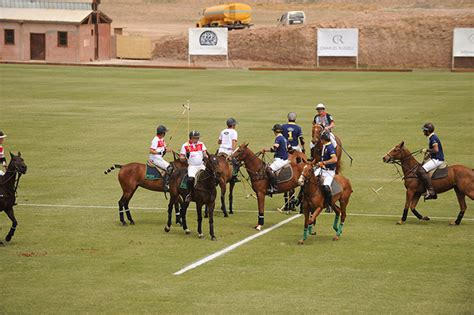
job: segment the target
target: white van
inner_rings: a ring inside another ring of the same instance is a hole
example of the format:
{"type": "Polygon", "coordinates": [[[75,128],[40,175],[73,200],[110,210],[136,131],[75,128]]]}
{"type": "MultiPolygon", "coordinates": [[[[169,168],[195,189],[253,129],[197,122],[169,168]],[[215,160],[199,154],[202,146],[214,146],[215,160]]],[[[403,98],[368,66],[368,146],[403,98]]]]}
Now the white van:
{"type": "Polygon", "coordinates": [[[302,11],[291,11],[284,13],[277,21],[279,26],[291,25],[295,25],[304,24],[305,22],[305,13],[302,11]]]}

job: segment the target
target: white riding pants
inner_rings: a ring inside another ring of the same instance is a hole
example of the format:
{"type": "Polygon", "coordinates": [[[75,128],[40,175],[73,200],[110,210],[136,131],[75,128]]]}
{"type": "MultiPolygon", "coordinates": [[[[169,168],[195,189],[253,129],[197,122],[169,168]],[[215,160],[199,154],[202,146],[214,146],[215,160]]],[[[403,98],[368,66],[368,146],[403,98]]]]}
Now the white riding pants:
{"type": "Polygon", "coordinates": [[[203,164],[197,166],[189,165],[187,169],[188,173],[188,176],[194,178],[196,176],[197,172],[201,170],[205,170],[205,165],[203,164]]]}
{"type": "Polygon", "coordinates": [[[275,172],[279,170],[288,164],[289,164],[289,160],[284,160],[279,158],[275,158],[273,162],[270,164],[270,168],[271,168],[273,172],[275,172]]]}
{"type": "Polygon", "coordinates": [[[436,159],[431,159],[421,166],[424,168],[426,172],[429,172],[434,169],[441,165],[444,162],[436,159]]]}
{"type": "Polygon", "coordinates": [[[149,160],[155,165],[160,168],[164,170],[168,170],[167,169],[170,164],[170,163],[163,159],[164,158],[160,155],[149,154],[149,160]]]}
{"type": "Polygon", "coordinates": [[[314,172],[315,176],[317,176],[321,175],[323,179],[323,185],[328,185],[330,188],[335,175],[335,171],[333,170],[325,169],[321,168],[317,168],[314,172]]]}

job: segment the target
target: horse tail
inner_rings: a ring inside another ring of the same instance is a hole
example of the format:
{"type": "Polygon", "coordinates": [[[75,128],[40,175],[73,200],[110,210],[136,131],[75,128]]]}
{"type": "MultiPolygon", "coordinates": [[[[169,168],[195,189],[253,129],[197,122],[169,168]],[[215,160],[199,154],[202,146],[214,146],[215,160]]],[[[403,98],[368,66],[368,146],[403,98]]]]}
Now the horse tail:
{"type": "Polygon", "coordinates": [[[338,159],[338,161],[336,163],[336,173],[338,174],[342,174],[342,159],[338,159]]]}
{"type": "Polygon", "coordinates": [[[122,166],[123,165],[115,164],[114,165],[110,167],[110,168],[105,171],[104,170],[104,174],[107,174],[111,172],[115,169],[118,168],[116,169],[120,169],[122,166]]]}

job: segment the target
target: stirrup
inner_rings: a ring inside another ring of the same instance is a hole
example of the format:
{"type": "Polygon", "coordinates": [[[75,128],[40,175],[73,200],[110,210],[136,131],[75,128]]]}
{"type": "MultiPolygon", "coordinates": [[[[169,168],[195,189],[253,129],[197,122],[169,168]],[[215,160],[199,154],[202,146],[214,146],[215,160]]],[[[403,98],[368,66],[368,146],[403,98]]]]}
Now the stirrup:
{"type": "Polygon", "coordinates": [[[432,194],[428,192],[424,195],[424,200],[432,200],[437,199],[437,195],[436,193],[432,194]]]}

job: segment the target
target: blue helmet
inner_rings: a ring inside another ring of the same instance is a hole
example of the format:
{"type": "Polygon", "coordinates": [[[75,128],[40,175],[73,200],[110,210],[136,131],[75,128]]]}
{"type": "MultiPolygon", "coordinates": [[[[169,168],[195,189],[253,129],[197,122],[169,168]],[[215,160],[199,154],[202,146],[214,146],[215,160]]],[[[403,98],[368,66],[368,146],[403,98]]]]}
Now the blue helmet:
{"type": "Polygon", "coordinates": [[[228,127],[235,125],[238,123],[234,118],[230,118],[228,119],[227,119],[226,123],[228,127]]]}
{"type": "Polygon", "coordinates": [[[200,136],[200,132],[196,130],[194,130],[189,133],[189,137],[190,139],[194,137],[195,137],[199,138],[200,136]]]}
{"type": "Polygon", "coordinates": [[[159,134],[165,133],[169,131],[164,125],[159,125],[157,128],[156,133],[159,134]]]}

